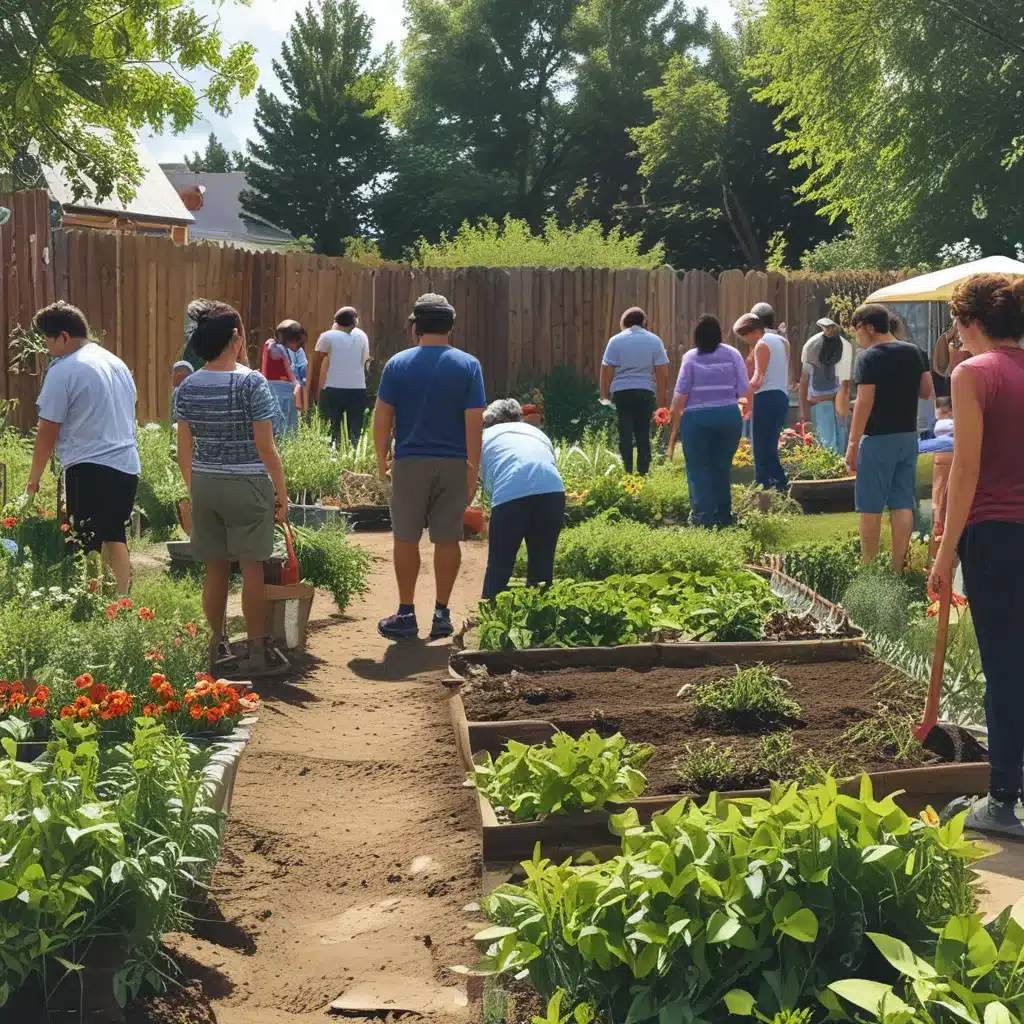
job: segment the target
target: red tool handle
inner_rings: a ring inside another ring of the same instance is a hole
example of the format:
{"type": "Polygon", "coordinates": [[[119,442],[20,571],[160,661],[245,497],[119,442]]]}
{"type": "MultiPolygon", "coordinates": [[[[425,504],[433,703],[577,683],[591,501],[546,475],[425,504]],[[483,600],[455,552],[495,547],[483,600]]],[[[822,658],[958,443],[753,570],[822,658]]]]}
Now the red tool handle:
{"type": "Polygon", "coordinates": [[[922,720],[914,730],[915,737],[919,742],[923,742],[931,730],[936,726],[938,719],[947,645],[950,614],[952,599],[952,582],[942,587],[938,596],[939,606],[936,641],[929,686],[926,703],[922,720]]]}
{"type": "Polygon", "coordinates": [[[287,554],[287,559],[281,569],[280,578],[280,585],[285,586],[297,585],[300,581],[300,574],[298,561],[294,551],[293,536],[291,524],[286,522],[284,526],[287,554]]]}

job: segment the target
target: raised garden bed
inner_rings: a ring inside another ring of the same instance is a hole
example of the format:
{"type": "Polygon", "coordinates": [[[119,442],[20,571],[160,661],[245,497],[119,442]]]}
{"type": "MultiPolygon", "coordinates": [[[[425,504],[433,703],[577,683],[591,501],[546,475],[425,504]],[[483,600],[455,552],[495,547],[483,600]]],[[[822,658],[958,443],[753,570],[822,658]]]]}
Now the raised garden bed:
{"type": "MultiPolygon", "coordinates": [[[[655,753],[643,770],[649,781],[645,793],[629,802],[645,821],[687,795],[702,796],[712,787],[729,800],[765,794],[771,774],[766,770],[762,744],[766,736],[789,734],[794,762],[813,750],[816,762],[825,768],[837,761],[851,774],[863,770],[871,776],[876,796],[903,791],[897,802],[915,814],[929,804],[938,807],[963,794],[983,794],[987,788],[987,764],[943,765],[922,754],[920,765],[893,770],[895,756],[880,747],[869,753],[852,743],[850,729],[879,717],[880,706],[889,698],[876,689],[892,677],[892,669],[870,658],[862,648],[848,647],[842,657],[825,659],[809,645],[772,656],[759,645],[668,645],[659,651],[647,648],[644,653],[664,659],[644,664],[638,657],[631,668],[591,662],[590,670],[535,671],[485,676],[481,669],[451,697],[450,708],[459,754],[468,772],[483,754],[498,755],[510,739],[528,744],[546,743],[557,729],[577,737],[594,728],[604,736],[620,732],[629,741],[654,745],[655,753]],[[709,719],[693,700],[701,685],[732,674],[737,666],[748,666],[767,660],[791,684],[787,691],[800,708],[791,718],[768,722],[709,719]],[[680,775],[674,763],[688,749],[701,750],[709,740],[731,750],[734,767],[711,786],[697,787],[680,775]],[[760,650],[731,650],[731,659],[716,657],[713,664],[692,656],[692,647],[748,646],[760,650]],[[666,667],[665,656],[677,666],[666,667]]],[[[530,857],[535,843],[541,842],[545,856],[562,856],[615,843],[607,828],[609,815],[624,807],[518,823],[503,822],[485,797],[478,793],[485,862],[502,864],[530,857]]],[[[857,781],[849,782],[849,791],[856,792],[857,781]]]]}
{"type": "Polygon", "coordinates": [[[355,530],[388,530],[391,526],[390,508],[386,505],[356,505],[350,506],[289,504],[289,521],[294,525],[310,528],[320,528],[331,523],[348,524],[355,530]]]}
{"type": "Polygon", "coordinates": [[[798,480],[790,483],[790,495],[801,507],[805,514],[848,512],[855,510],[855,476],[847,476],[838,479],[824,480],[798,480]]]}

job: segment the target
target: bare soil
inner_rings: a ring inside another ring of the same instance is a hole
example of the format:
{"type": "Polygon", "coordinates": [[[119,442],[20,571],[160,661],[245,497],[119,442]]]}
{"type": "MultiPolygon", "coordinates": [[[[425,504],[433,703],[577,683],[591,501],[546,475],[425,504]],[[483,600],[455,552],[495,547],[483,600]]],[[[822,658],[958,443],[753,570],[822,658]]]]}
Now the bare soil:
{"type": "MultiPolygon", "coordinates": [[[[654,745],[656,754],[644,769],[649,781],[646,795],[681,793],[693,790],[672,765],[687,746],[698,747],[708,738],[733,751],[738,767],[735,774],[718,779],[719,787],[736,790],[768,782],[758,756],[763,735],[791,728],[794,754],[799,758],[811,751],[826,762],[848,756],[841,740],[849,727],[876,714],[880,703],[873,689],[893,672],[887,665],[866,660],[812,664],[778,664],[775,671],[792,685],[788,692],[802,709],[797,719],[763,723],[708,719],[693,703],[694,690],[702,684],[731,675],[736,670],[728,668],[584,671],[572,670],[532,675],[517,673],[467,684],[461,689],[469,721],[545,720],[566,731],[577,733],[593,727],[605,736],[620,732],[632,742],[654,745]],[[695,688],[679,696],[681,688],[688,686],[695,688]]],[[[861,759],[856,768],[871,771],[893,768],[892,762],[879,752],[861,759]]]]}
{"type": "MultiPolygon", "coordinates": [[[[347,1014],[342,1020],[399,1020],[401,1010],[414,1009],[433,1024],[462,1024],[473,1019],[464,980],[448,968],[475,959],[471,936],[481,927],[479,915],[465,910],[481,896],[478,823],[455,751],[441,679],[447,674],[448,644],[389,644],[376,634],[376,621],[395,610],[396,592],[390,561],[390,534],[360,534],[354,540],[381,557],[372,570],[370,593],[340,618],[327,594],[316,597],[303,676],[295,682],[261,689],[264,705],[254,739],[242,760],[220,860],[206,904],[196,907],[192,932],[168,937],[168,947],[189,987],[132,1009],[128,1024],[299,1024],[326,1020],[329,1004],[345,994],[376,1012],[347,1014]]],[[[457,622],[475,606],[487,557],[485,545],[469,542],[451,608],[457,622]]],[[[429,546],[424,545],[424,563],[418,595],[421,628],[429,624],[434,598],[429,546]]]]}

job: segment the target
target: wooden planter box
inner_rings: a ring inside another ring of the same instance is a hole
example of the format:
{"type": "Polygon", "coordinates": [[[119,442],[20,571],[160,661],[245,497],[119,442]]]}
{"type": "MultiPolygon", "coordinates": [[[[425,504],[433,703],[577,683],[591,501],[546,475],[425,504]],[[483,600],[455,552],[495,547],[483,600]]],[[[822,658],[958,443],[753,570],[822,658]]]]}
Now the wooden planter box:
{"type": "MultiPolygon", "coordinates": [[[[622,805],[611,805],[605,810],[565,816],[553,816],[539,821],[516,823],[500,823],[495,811],[483,794],[475,790],[482,831],[482,853],[485,866],[504,866],[530,859],[538,842],[545,856],[557,860],[607,848],[618,849],[618,839],[609,832],[609,817],[633,806],[646,824],[656,814],[664,812],[688,796],[702,801],[708,794],[699,793],[638,797],[622,805]]],[[[947,764],[869,774],[876,799],[890,794],[907,813],[916,814],[929,805],[938,808],[963,795],[983,795],[988,789],[988,763],[947,764]]],[[[541,720],[494,722],[469,722],[461,696],[457,692],[448,700],[459,756],[467,772],[471,771],[474,759],[488,753],[495,757],[509,740],[530,744],[546,743],[557,730],[552,723],[541,720]]],[[[728,801],[769,796],[769,789],[745,791],[725,791],[719,795],[728,801]]],[[[564,731],[578,736],[594,725],[592,721],[561,724],[564,731]]],[[[859,779],[855,778],[841,782],[840,790],[855,796],[859,790],[859,779]]]]}
{"type": "Polygon", "coordinates": [[[855,510],[855,476],[849,476],[832,480],[811,480],[793,481],[790,486],[790,493],[793,499],[798,502],[806,514],[850,512],[855,510]]]}

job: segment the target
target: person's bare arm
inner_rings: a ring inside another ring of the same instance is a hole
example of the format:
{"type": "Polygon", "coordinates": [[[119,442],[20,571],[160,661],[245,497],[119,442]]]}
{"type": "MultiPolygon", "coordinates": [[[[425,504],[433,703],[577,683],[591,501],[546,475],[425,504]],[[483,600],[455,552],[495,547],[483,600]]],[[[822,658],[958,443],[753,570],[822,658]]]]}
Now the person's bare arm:
{"type": "Polygon", "coordinates": [[[953,376],[951,387],[952,401],[956,411],[956,437],[953,460],[948,482],[945,525],[932,576],[933,588],[937,592],[952,582],[952,570],[956,560],[957,550],[973,504],[979,478],[984,427],[983,409],[979,400],[974,381],[969,373],[961,371],[953,376]]]}
{"type": "Polygon", "coordinates": [[[392,429],[394,421],[394,407],[378,398],[376,402],[373,420],[373,435],[378,467],[378,476],[382,481],[386,480],[389,464],[389,452],[392,429]]]}
{"type": "Polygon", "coordinates": [[[177,423],[177,460],[186,488],[190,495],[191,491],[193,457],[193,438],[188,421],[179,419],[177,423]]]}
{"type": "Polygon", "coordinates": [[[673,398],[670,410],[672,424],[668,447],[668,456],[670,461],[673,459],[675,447],[679,436],[681,418],[684,412],[688,399],[688,395],[676,393],[673,398]]]}
{"type": "Polygon", "coordinates": [[[602,363],[600,375],[600,396],[602,400],[608,400],[610,396],[610,389],[615,373],[615,367],[602,363]]]}
{"type": "Polygon", "coordinates": [[[804,370],[801,375],[799,383],[799,402],[801,413],[801,421],[806,423],[809,418],[809,375],[808,371],[804,370]]]}
{"type": "Polygon", "coordinates": [[[669,378],[669,364],[661,365],[655,367],[655,377],[658,408],[664,407],[667,403],[669,378]]]}
{"type": "Polygon", "coordinates": [[[321,394],[326,386],[330,357],[329,353],[323,353],[319,368],[317,395],[321,394]]]}
{"type": "Polygon", "coordinates": [[[751,390],[756,392],[761,387],[768,369],[771,353],[769,346],[762,340],[756,343],[753,354],[754,358],[754,369],[750,384],[751,390]]]}
{"type": "Polygon", "coordinates": [[[253,421],[253,435],[257,452],[270,477],[276,491],[276,517],[279,522],[285,522],[288,514],[288,498],[281,458],[277,450],[273,435],[273,425],[271,420],[253,421]]]}
{"type": "Polygon", "coordinates": [[[930,371],[925,371],[921,377],[919,393],[920,400],[930,400],[934,398],[934,386],[932,376],[930,371]]]}
{"type": "Polygon", "coordinates": [[[482,444],[483,419],[484,409],[466,409],[465,416],[466,444],[467,448],[467,482],[468,500],[471,505],[476,493],[480,467],[482,444]]]}
{"type": "Polygon", "coordinates": [[[38,492],[42,476],[50,460],[58,438],[60,428],[60,424],[43,419],[39,419],[33,449],[33,456],[29,475],[25,490],[30,495],[34,495],[38,492]]]}
{"type": "Polygon", "coordinates": [[[874,405],[876,388],[873,384],[859,384],[850,433],[846,461],[847,471],[855,474],[859,445],[874,405]]]}

